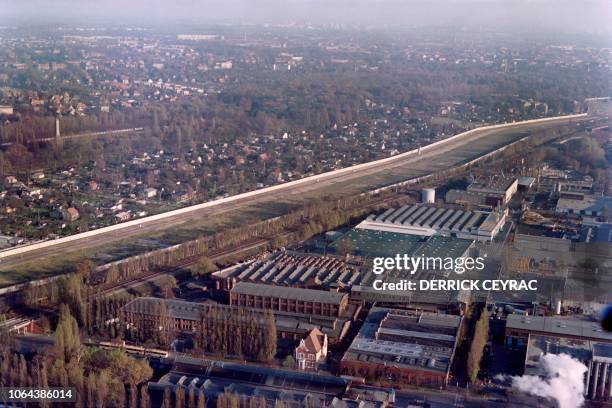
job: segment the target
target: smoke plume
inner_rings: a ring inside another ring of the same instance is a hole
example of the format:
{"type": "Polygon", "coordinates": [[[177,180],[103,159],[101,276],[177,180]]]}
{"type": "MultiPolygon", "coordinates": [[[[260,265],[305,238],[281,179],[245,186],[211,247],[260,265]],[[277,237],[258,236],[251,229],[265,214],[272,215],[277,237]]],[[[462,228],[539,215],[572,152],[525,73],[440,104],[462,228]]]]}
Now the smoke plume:
{"type": "Polygon", "coordinates": [[[566,354],[545,354],[540,359],[538,368],[541,370],[542,376],[527,375],[511,377],[513,387],[523,392],[556,401],[560,408],[578,408],[583,404],[584,400],[583,394],[585,390],[584,383],[584,376],[588,369],[584,364],[566,354]]]}

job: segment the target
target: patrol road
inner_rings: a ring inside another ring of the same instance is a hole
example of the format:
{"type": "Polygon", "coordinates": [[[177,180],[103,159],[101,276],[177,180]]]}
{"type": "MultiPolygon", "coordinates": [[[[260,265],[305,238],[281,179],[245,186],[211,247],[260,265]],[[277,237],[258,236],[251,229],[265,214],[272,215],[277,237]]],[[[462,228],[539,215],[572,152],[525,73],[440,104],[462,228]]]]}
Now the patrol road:
{"type": "Polygon", "coordinates": [[[266,188],[131,221],[55,240],[43,242],[0,252],[0,270],[7,271],[49,256],[56,257],[118,243],[139,236],[144,236],[175,228],[202,227],[206,222],[222,215],[230,220],[235,219],[238,224],[245,211],[262,219],[281,214],[270,215],[270,208],[280,208],[284,205],[293,206],[313,198],[326,195],[341,196],[369,191],[391,184],[419,177],[458,166],[522,139],[538,131],[563,127],[570,125],[573,129],[587,126],[594,118],[583,114],[477,128],[421,148],[391,157],[346,168],[266,188]]]}

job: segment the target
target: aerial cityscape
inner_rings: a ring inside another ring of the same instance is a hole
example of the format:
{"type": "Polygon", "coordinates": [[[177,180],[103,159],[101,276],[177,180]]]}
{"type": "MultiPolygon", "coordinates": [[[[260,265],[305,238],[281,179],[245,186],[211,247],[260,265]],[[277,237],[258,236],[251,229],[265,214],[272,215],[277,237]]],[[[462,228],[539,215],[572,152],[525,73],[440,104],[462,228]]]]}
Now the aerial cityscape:
{"type": "Polygon", "coordinates": [[[576,1],[368,0],[147,1],[90,3],[71,0],[28,1],[0,0],[0,407],[161,407],[165,408],[612,407],[612,87],[612,4],[603,0],[576,1]]]}

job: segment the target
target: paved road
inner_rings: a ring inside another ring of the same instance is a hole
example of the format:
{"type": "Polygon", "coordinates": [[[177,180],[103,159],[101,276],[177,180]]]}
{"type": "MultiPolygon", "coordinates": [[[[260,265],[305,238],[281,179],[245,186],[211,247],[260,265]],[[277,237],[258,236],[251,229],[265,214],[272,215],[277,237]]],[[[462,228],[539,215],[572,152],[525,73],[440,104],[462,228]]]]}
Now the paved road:
{"type": "Polygon", "coordinates": [[[324,176],[311,183],[278,189],[272,192],[196,210],[167,218],[131,226],[97,235],[55,245],[4,258],[0,261],[0,270],[10,271],[22,265],[36,261],[42,258],[77,252],[105,245],[114,244],[131,237],[147,235],[172,228],[187,227],[197,224],[201,226],[203,221],[214,218],[222,214],[239,220],[241,213],[247,212],[261,214],[263,219],[270,217],[270,208],[284,204],[292,206],[313,198],[328,195],[340,196],[367,191],[454,167],[484,155],[492,151],[528,136],[535,131],[558,128],[567,125],[576,126],[589,124],[591,117],[569,119],[564,118],[548,122],[533,124],[518,124],[510,128],[480,130],[465,138],[448,143],[431,150],[365,169],[359,169],[332,177],[324,176]]]}

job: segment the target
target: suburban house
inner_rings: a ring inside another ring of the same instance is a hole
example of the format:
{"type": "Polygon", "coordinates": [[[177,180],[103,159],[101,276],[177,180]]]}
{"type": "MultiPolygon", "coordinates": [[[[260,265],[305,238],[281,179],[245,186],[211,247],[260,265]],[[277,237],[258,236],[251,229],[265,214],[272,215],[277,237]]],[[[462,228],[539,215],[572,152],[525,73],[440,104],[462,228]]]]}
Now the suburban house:
{"type": "Polygon", "coordinates": [[[79,214],[78,210],[73,207],[68,207],[70,208],[64,209],[61,211],[62,219],[67,220],[65,221],[71,222],[75,221],[79,218],[79,214]]]}

